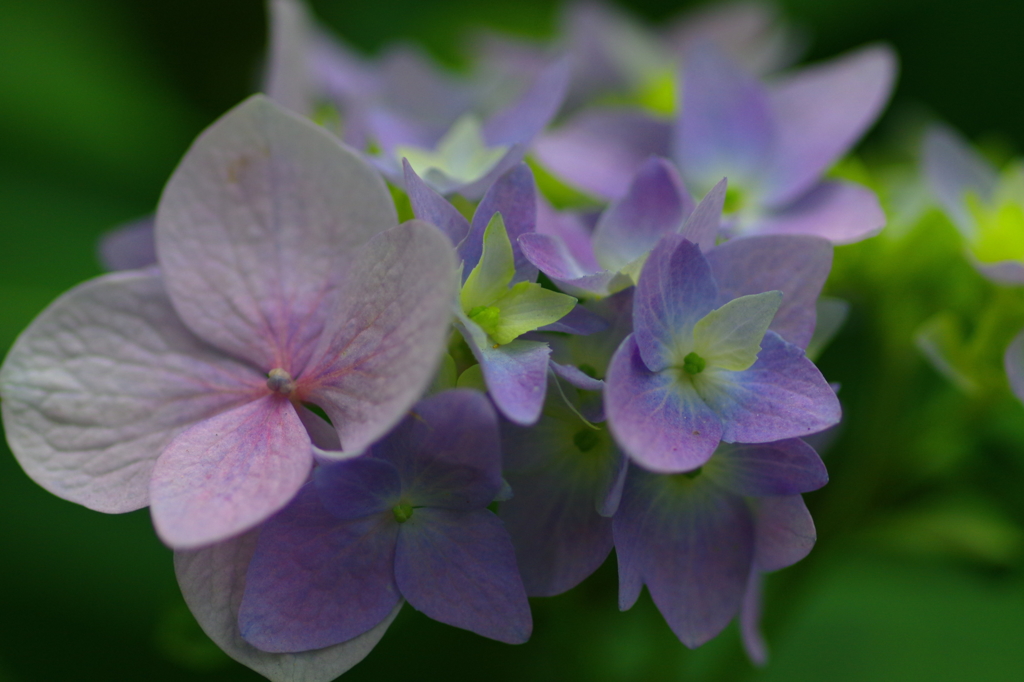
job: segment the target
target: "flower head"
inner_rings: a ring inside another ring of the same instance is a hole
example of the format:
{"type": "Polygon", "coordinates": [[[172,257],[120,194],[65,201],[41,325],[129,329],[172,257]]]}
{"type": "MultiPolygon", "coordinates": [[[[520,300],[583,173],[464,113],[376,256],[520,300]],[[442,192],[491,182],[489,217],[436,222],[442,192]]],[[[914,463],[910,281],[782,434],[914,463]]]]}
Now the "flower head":
{"type": "Polygon", "coordinates": [[[821,180],[826,170],[849,149],[877,117],[890,94],[896,66],[890,49],[872,46],[821,65],[802,69],[769,84],[762,83],[706,43],[689,51],[682,75],[682,109],[672,125],[627,112],[584,114],[537,142],[537,156],[548,168],[575,185],[612,199],[624,195],[631,172],[650,154],[673,156],[690,190],[705,193],[724,176],[729,180],[730,193],[726,198],[726,236],[773,233],[817,234],[837,243],[855,242],[880,230],[886,219],[873,192],[855,183],[821,180]],[[600,159],[617,159],[617,172],[609,175],[600,159]]]}
{"type": "Polygon", "coordinates": [[[780,290],[746,295],[718,304],[718,290],[709,264],[696,245],[677,235],[664,237],[650,255],[641,274],[633,302],[633,334],[625,339],[612,359],[606,379],[606,411],[614,437],[632,459],[651,471],[676,472],[691,470],[704,464],[721,441],[744,443],[765,442],[814,433],[839,421],[839,401],[819,372],[799,348],[768,329],[784,298],[780,290]]]}
{"type": "Polygon", "coordinates": [[[201,135],[175,172],[161,197],[155,230],[159,268],[110,274],[80,285],[50,305],[19,338],[0,371],[5,426],[12,449],[30,476],[58,495],[101,511],[122,512],[150,505],[158,533],[169,544],[182,549],[216,542],[251,528],[285,505],[306,480],[313,463],[305,420],[313,416],[302,404],[315,403],[328,414],[346,451],[356,453],[388,430],[423,391],[441,354],[450,317],[454,263],[449,243],[434,227],[414,221],[398,227],[390,194],[375,171],[319,128],[257,95],[235,108],[201,135]]]}

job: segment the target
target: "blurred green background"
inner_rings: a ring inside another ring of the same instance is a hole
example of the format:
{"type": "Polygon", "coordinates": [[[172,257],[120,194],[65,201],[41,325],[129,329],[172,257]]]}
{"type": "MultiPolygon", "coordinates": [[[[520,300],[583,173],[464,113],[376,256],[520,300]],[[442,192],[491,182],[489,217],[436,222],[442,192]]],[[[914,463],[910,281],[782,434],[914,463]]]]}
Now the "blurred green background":
{"type": "MultiPolygon", "coordinates": [[[[759,672],[744,660],[734,626],[700,650],[689,652],[675,639],[646,596],[630,613],[616,611],[614,562],[565,596],[534,601],[535,636],[526,646],[510,647],[432,622],[406,608],[378,648],[344,679],[489,680],[1024,680],[1024,574],[1020,555],[1024,509],[1024,411],[997,377],[983,395],[963,396],[926,365],[911,343],[917,325],[938,311],[954,310],[971,338],[993,327],[971,362],[992,369],[1009,334],[1024,323],[1022,296],[985,283],[965,264],[949,225],[932,214],[898,240],[881,238],[840,250],[830,291],[853,302],[851,321],[820,361],[827,378],[843,382],[846,429],[827,459],[833,483],[806,498],[818,522],[820,543],[807,561],[768,579],[766,629],[774,659],[759,672]]],[[[113,0],[0,0],[0,352],[55,295],[100,271],[94,255],[96,237],[110,226],[150,212],[177,160],[199,130],[255,88],[266,34],[261,0],[179,0],[167,3],[113,0]]],[[[262,679],[220,653],[199,631],[178,594],[169,552],[155,539],[146,510],[122,516],[101,515],[53,497],[27,479],[4,446],[0,446],[0,682],[262,679]]],[[[780,5],[811,37],[809,58],[825,57],[869,41],[888,40],[901,54],[902,74],[892,109],[866,145],[884,150],[888,131],[902,131],[902,121],[938,116],[1005,155],[1024,146],[1024,4],[999,0],[789,0],[780,5]]],[[[450,64],[458,61],[460,39],[468,27],[490,25],[539,36],[551,32],[558,4],[551,1],[320,0],[312,3],[317,14],[346,40],[370,53],[394,38],[419,40],[450,64]]],[[[691,5],[645,0],[627,4],[638,15],[655,22],[691,5]]]]}

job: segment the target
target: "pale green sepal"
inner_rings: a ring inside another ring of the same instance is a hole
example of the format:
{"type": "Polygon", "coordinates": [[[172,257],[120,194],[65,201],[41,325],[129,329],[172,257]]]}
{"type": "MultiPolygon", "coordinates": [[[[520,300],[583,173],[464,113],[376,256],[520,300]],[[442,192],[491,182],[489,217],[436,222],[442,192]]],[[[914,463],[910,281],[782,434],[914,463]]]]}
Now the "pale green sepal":
{"type": "Polygon", "coordinates": [[[557,321],[570,312],[578,301],[573,297],[543,288],[539,283],[521,282],[511,288],[491,305],[498,310],[496,319],[492,324],[480,325],[496,343],[503,345],[513,340],[522,334],[557,321]]]}
{"type": "Polygon", "coordinates": [[[480,364],[469,366],[459,377],[455,387],[462,389],[470,389],[482,392],[487,394],[487,388],[480,364]]]}
{"type": "Polygon", "coordinates": [[[431,170],[439,171],[443,178],[449,178],[457,183],[467,183],[481,178],[499,162],[508,150],[506,146],[488,147],[482,133],[481,122],[474,116],[470,114],[458,119],[438,143],[435,151],[411,146],[397,146],[394,151],[398,159],[405,158],[421,177],[429,175],[431,170]]]}
{"type": "Polygon", "coordinates": [[[781,291],[771,291],[737,298],[714,310],[696,323],[693,330],[694,350],[709,365],[733,371],[742,371],[753,365],[760,350],[761,341],[782,301],[783,295],[781,291]]]}
{"type": "Polygon", "coordinates": [[[484,231],[482,253],[480,260],[470,273],[462,289],[460,299],[462,310],[468,314],[477,308],[490,306],[505,293],[515,274],[514,254],[501,214],[495,213],[484,231]]]}
{"type": "MultiPolygon", "coordinates": [[[[614,284],[625,284],[618,289],[620,290],[638,283],[639,277],[643,267],[649,255],[649,252],[640,256],[626,265],[621,269],[619,274],[613,281],[614,284]],[[619,279],[620,277],[624,278],[628,278],[628,284],[619,279]]],[[[615,293],[614,289],[611,293],[615,293]]]]}

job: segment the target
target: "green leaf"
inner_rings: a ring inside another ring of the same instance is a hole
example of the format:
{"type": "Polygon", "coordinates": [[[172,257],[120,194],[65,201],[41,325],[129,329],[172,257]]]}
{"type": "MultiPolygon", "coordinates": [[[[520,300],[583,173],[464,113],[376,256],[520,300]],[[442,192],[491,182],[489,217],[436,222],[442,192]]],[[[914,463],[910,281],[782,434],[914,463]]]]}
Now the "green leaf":
{"type": "Polygon", "coordinates": [[[481,325],[496,343],[504,345],[522,334],[557,321],[570,312],[576,304],[576,299],[570,296],[549,290],[536,283],[522,282],[515,285],[492,305],[498,310],[497,320],[487,326],[481,325]]]}
{"type": "Polygon", "coordinates": [[[462,289],[461,296],[462,310],[468,314],[480,308],[486,308],[507,292],[507,288],[515,274],[514,256],[501,213],[495,213],[484,231],[482,254],[479,262],[470,273],[462,289]]]}
{"type": "Polygon", "coordinates": [[[781,291],[771,291],[740,297],[711,312],[695,324],[693,332],[694,345],[693,350],[710,365],[729,370],[738,371],[747,369],[756,361],[762,339],[782,301],[783,295],[781,291]]]}

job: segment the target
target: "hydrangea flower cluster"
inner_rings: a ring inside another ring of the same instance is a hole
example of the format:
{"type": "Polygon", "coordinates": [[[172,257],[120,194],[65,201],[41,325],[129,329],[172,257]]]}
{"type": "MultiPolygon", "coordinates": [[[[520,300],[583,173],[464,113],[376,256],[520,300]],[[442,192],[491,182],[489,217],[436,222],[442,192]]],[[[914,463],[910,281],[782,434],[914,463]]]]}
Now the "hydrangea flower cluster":
{"type": "Polygon", "coordinates": [[[10,447],[29,476],[56,495],[110,514],[150,507],[157,534],[171,548],[184,597],[206,633],[231,656],[274,680],[331,680],[367,656],[405,603],[435,619],[507,643],[524,643],[533,629],[528,598],[560,594],[586,579],[616,549],[622,610],[633,606],[645,584],[672,631],[690,648],[704,644],[738,616],[749,655],[760,664],[767,655],[758,627],[761,575],[799,561],[815,543],[814,525],[800,495],[827,483],[823,462],[803,438],[837,425],[842,413],[835,392],[805,353],[816,327],[816,303],[831,266],[832,244],[859,240],[881,229],[885,217],[869,188],[823,176],[872,124],[888,97],[896,68],[891,52],[881,46],[761,82],[792,55],[786,29],[753,5],[697,16],[663,37],[649,36],[598,5],[576,5],[567,16],[567,40],[544,48],[491,39],[478,42],[480,75],[458,79],[408,50],[365,61],[335,41],[293,0],[271,0],[272,36],[266,89],[228,112],[197,139],[165,187],[154,219],[115,233],[100,248],[114,272],[77,286],[53,303],[19,337],[0,370],[3,419],[10,447]],[[591,195],[583,206],[554,208],[530,168],[591,195]]]}

